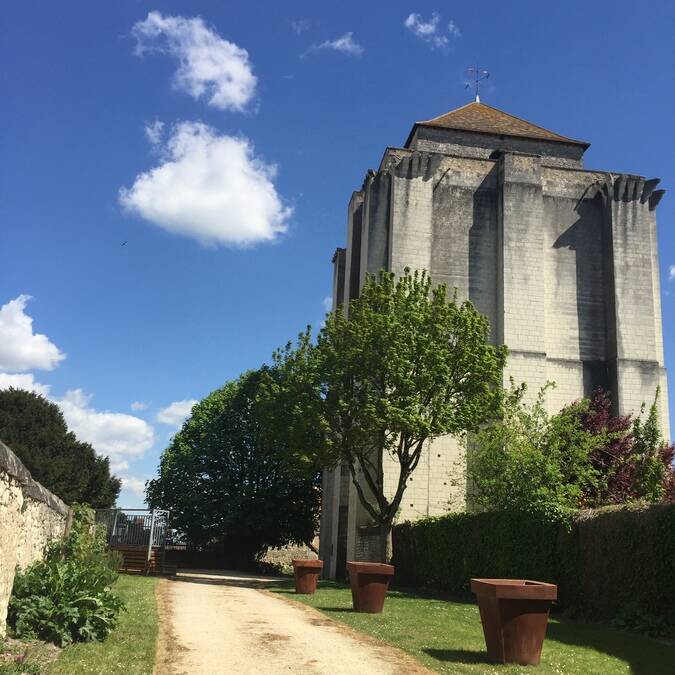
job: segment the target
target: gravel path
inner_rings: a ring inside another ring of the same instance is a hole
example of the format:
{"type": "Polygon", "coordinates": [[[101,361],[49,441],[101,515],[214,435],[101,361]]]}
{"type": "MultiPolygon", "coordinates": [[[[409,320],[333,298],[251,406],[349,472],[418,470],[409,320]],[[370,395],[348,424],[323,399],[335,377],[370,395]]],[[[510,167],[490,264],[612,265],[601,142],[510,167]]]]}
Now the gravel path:
{"type": "Polygon", "coordinates": [[[362,635],[306,606],[288,601],[260,589],[268,579],[225,573],[183,572],[174,580],[161,580],[157,589],[160,620],[160,634],[154,675],[274,675],[278,673],[296,673],[304,675],[422,675],[430,672],[401,651],[362,635]]]}

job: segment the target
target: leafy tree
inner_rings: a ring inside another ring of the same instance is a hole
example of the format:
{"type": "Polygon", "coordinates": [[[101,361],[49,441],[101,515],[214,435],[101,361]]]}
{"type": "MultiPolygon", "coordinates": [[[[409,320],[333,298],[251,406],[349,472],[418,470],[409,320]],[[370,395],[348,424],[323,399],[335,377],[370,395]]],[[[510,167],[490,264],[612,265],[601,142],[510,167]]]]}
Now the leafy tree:
{"type": "Polygon", "coordinates": [[[56,404],[35,393],[18,389],[0,390],[0,440],[10,447],[31,473],[34,479],[68,503],[80,502],[87,503],[95,508],[107,508],[114,504],[120,491],[121,484],[119,479],[110,475],[109,458],[97,456],[91,445],[80,441],[68,430],[62,413],[56,404]]]}
{"type": "Polygon", "coordinates": [[[459,304],[454,296],[449,299],[445,285],[434,286],[425,272],[411,274],[408,269],[400,279],[387,272],[368,278],[359,297],[351,301],[347,310],[329,314],[314,346],[309,329],[301,335],[295,348],[290,344],[275,354],[277,379],[268,381],[263,394],[270,412],[270,425],[296,457],[323,467],[346,462],[361,503],[380,531],[382,543],[381,559],[389,559],[391,527],[410,479],[420,460],[424,444],[434,437],[449,434],[460,436],[494,416],[499,409],[502,371],[507,348],[488,345],[489,323],[469,302],[459,304]],[[392,495],[385,487],[385,459],[390,458],[398,470],[392,495]]]}
{"type": "Polygon", "coordinates": [[[666,501],[675,502],[675,445],[664,440],[660,429],[657,405],[660,393],[657,388],[655,399],[644,418],[645,405],[642,406],[640,415],[633,421],[632,432],[633,445],[631,455],[628,461],[634,466],[633,482],[629,491],[632,497],[649,501],[666,501]]]}
{"type": "Polygon", "coordinates": [[[590,456],[600,446],[607,443],[609,438],[605,433],[591,434],[584,430],[581,419],[587,408],[587,401],[573,404],[554,416],[548,414],[545,401],[546,392],[554,383],[548,383],[539,393],[530,407],[524,403],[525,384],[515,388],[512,382],[511,389],[506,394],[501,418],[493,421],[477,432],[468,443],[466,468],[470,507],[477,510],[516,510],[555,513],[561,510],[577,508],[584,494],[595,489],[601,474],[591,463],[590,456]]]}
{"type": "MultiPolygon", "coordinates": [[[[310,544],[315,534],[319,508],[319,474],[291,460],[288,455],[267,432],[256,400],[263,372],[253,371],[211,393],[194,407],[190,417],[162,455],[158,476],[147,484],[147,498],[151,507],[171,509],[173,525],[191,545],[203,545],[220,542],[237,557],[236,564],[248,565],[269,547],[295,543],[310,544]]],[[[274,377],[273,373],[266,371],[266,376],[274,377]]]]}
{"type": "Polygon", "coordinates": [[[601,477],[593,490],[587,490],[581,501],[581,506],[597,506],[623,503],[640,500],[655,502],[666,500],[675,501],[675,468],[672,463],[675,456],[675,445],[668,443],[663,439],[660,429],[657,405],[660,393],[658,389],[654,401],[645,416],[646,406],[642,404],[639,416],[626,415],[612,416],[611,411],[611,400],[608,392],[598,389],[580,412],[580,418],[583,429],[591,435],[603,438],[607,441],[596,446],[590,457],[590,461],[601,477]]]}
{"type": "Polygon", "coordinates": [[[631,433],[632,424],[631,415],[613,416],[611,412],[611,399],[607,392],[598,389],[591,398],[585,410],[579,411],[581,424],[585,431],[595,436],[605,434],[608,442],[597,445],[590,455],[591,464],[605,480],[598,481],[595,490],[589,491],[585,494],[584,504],[590,506],[624,503],[638,497],[632,488],[635,477],[635,463],[630,461],[634,444],[634,439],[631,433]]]}
{"type": "Polygon", "coordinates": [[[644,408],[634,421],[631,416],[611,416],[611,398],[600,390],[591,398],[572,403],[553,416],[546,413],[545,392],[553,383],[548,383],[531,406],[523,404],[524,386],[512,388],[505,400],[503,416],[485,427],[472,438],[468,451],[467,476],[471,491],[471,503],[477,510],[522,510],[554,513],[561,510],[617,504],[640,500],[652,502],[675,499],[675,470],[672,465],[675,447],[664,442],[659,429],[656,400],[645,419],[644,408]]]}

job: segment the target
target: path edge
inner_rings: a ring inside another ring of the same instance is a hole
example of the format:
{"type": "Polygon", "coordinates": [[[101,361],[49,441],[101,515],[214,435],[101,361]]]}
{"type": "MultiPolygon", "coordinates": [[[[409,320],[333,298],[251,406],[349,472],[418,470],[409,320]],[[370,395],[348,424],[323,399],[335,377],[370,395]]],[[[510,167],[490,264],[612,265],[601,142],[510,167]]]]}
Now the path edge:
{"type": "Polygon", "coordinates": [[[333,625],[339,630],[357,641],[387,652],[392,658],[390,659],[394,665],[401,669],[402,673],[406,675],[435,675],[436,671],[430,670],[406,651],[389,643],[357,630],[346,624],[324,613],[317,609],[284,594],[276,593],[265,588],[256,588],[257,591],[269,596],[273,596],[281,601],[304,610],[308,614],[313,617],[317,617],[333,625]]]}

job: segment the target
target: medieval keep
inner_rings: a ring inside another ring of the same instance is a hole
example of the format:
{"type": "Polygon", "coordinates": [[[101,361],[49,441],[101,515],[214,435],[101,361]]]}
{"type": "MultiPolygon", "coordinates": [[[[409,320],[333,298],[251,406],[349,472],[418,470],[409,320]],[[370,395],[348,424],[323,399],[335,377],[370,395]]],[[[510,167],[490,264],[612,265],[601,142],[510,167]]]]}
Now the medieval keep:
{"type": "MultiPolygon", "coordinates": [[[[362,188],[353,193],[348,208],[347,247],[337,249],[334,256],[333,309],[357,296],[367,274],[386,269],[400,274],[405,267],[428,271],[434,282],[457,288],[459,300],[469,299],[490,320],[492,339],[509,347],[509,358],[503,381],[527,382],[529,392],[534,395],[549,379],[557,383],[546,399],[552,411],[591,392],[600,385],[611,392],[617,413],[638,412],[643,401],[650,405],[660,385],[659,405],[664,437],[669,438],[666,372],[664,366],[655,210],[665,191],[656,189],[660,179],[583,168],[583,155],[589,143],[566,138],[477,101],[432,119],[414,124],[403,148],[386,148],[378,171],[368,170],[362,188]]],[[[347,468],[324,472],[320,551],[326,577],[343,576],[346,560],[369,560],[369,520],[356,495],[347,468]]],[[[457,441],[447,436],[430,443],[406,491],[397,521],[441,514],[463,506],[464,491],[451,483],[458,459],[457,441]]],[[[392,490],[398,471],[391,465],[392,490]]]]}

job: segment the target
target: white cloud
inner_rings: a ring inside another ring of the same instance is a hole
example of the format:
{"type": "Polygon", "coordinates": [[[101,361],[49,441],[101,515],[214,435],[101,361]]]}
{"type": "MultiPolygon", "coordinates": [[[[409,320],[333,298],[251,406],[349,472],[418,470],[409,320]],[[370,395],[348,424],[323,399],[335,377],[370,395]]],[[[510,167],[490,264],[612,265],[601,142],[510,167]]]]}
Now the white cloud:
{"type": "Polygon", "coordinates": [[[328,40],[312,46],[309,51],[330,50],[337,51],[346,54],[356,56],[360,56],[364,51],[363,47],[354,41],[353,36],[353,32],[349,32],[333,40],[328,40]]]}
{"type": "Polygon", "coordinates": [[[324,309],[326,312],[331,312],[332,308],[333,301],[331,296],[327,296],[322,300],[322,304],[324,309]]]}
{"type": "Polygon", "coordinates": [[[110,468],[111,472],[117,474],[120,472],[128,470],[129,466],[129,462],[125,460],[120,461],[110,462],[110,468]]]}
{"type": "Polygon", "coordinates": [[[173,402],[168,406],[159,410],[156,416],[158,422],[171,426],[177,429],[181,427],[186,418],[191,414],[192,407],[199,401],[193,399],[189,400],[182,400],[173,402]]]}
{"type": "Polygon", "coordinates": [[[144,497],[145,493],[145,480],[141,479],[131,476],[121,476],[122,488],[130,492],[134,495],[138,497],[144,497]]]}
{"type": "Polygon", "coordinates": [[[34,369],[53,370],[66,356],[44,334],[33,333],[33,319],[25,313],[26,304],[32,297],[23,293],[0,308],[0,371],[19,372],[34,369]]]}
{"type": "MultiPolygon", "coordinates": [[[[421,15],[416,13],[412,13],[405,19],[404,26],[419,38],[428,43],[434,48],[441,48],[447,46],[449,42],[449,38],[440,27],[440,17],[438,13],[433,12],[428,20],[423,19],[421,15]]],[[[452,38],[456,38],[460,37],[461,33],[458,26],[451,20],[447,27],[448,33],[452,38]]]]}
{"type": "Polygon", "coordinates": [[[247,51],[235,44],[224,39],[213,29],[208,27],[200,17],[165,16],[156,11],[151,11],[145,20],[136,23],[131,30],[137,41],[136,54],[141,56],[148,52],[166,53],[177,59],[180,65],[174,76],[173,83],[174,88],[187,93],[195,99],[205,98],[210,106],[223,110],[242,111],[254,96],[257,80],[253,74],[247,51]]]}
{"type": "MultiPolygon", "coordinates": [[[[68,427],[80,440],[91,443],[98,454],[110,457],[113,470],[123,470],[128,468],[127,456],[140,456],[154,444],[154,428],[140,418],[127,414],[96,410],[89,405],[91,397],[79,389],[69,390],[62,399],[50,395],[50,386],[36,381],[33,373],[14,373],[1,371],[24,370],[31,368],[53,369],[65,356],[44,335],[34,334],[32,330],[32,319],[23,312],[30,296],[22,295],[0,308],[0,389],[14,388],[32,391],[48,398],[61,408],[68,427]]],[[[144,405],[137,402],[131,405],[144,405]]]]}
{"type": "Polygon", "coordinates": [[[671,281],[675,280],[675,265],[670,265],[668,271],[668,277],[669,281],[671,281]]]}
{"type": "Polygon", "coordinates": [[[299,19],[295,20],[291,20],[291,26],[294,32],[299,35],[309,30],[311,24],[308,19],[299,19]]]}
{"type": "Polygon", "coordinates": [[[153,427],[142,419],[128,414],[96,410],[89,405],[92,395],[85,394],[81,389],[69,390],[63,398],[50,396],[50,386],[35,381],[32,374],[12,374],[0,373],[0,390],[12,387],[35,392],[44,396],[58,405],[63,413],[68,429],[74,433],[79,440],[91,443],[98,454],[111,458],[111,471],[121,471],[129,468],[125,457],[139,457],[152,447],[155,439],[153,427]]]}
{"type": "Polygon", "coordinates": [[[194,238],[204,244],[219,244],[242,247],[261,242],[270,242],[286,231],[292,209],[283,205],[273,183],[277,168],[256,156],[251,142],[245,138],[220,135],[212,128],[202,123],[183,122],[176,125],[164,148],[163,162],[158,166],[137,176],[132,187],[120,189],[119,199],[123,208],[166,230],[194,238]]]}
{"type": "Polygon", "coordinates": [[[147,409],[148,408],[148,404],[144,402],[138,401],[133,401],[130,406],[131,410],[136,411],[142,411],[147,409]]]}
{"type": "Polygon", "coordinates": [[[150,143],[154,146],[156,146],[160,144],[163,138],[164,126],[164,121],[156,120],[151,123],[146,124],[144,129],[146,137],[150,143]]]}
{"type": "Polygon", "coordinates": [[[452,19],[449,23],[448,26],[448,31],[451,36],[456,38],[461,37],[461,32],[459,28],[452,19]]]}
{"type": "Polygon", "coordinates": [[[49,395],[50,386],[35,381],[33,374],[29,373],[14,374],[0,373],[0,390],[12,387],[16,389],[21,389],[34,392],[46,397],[49,395]]]}
{"type": "Polygon", "coordinates": [[[142,419],[128,414],[96,410],[89,405],[92,396],[79,389],[67,391],[63,398],[54,400],[62,410],[68,427],[79,439],[90,443],[99,454],[110,457],[113,463],[125,461],[125,457],[140,457],[154,444],[154,428],[142,419]]]}

